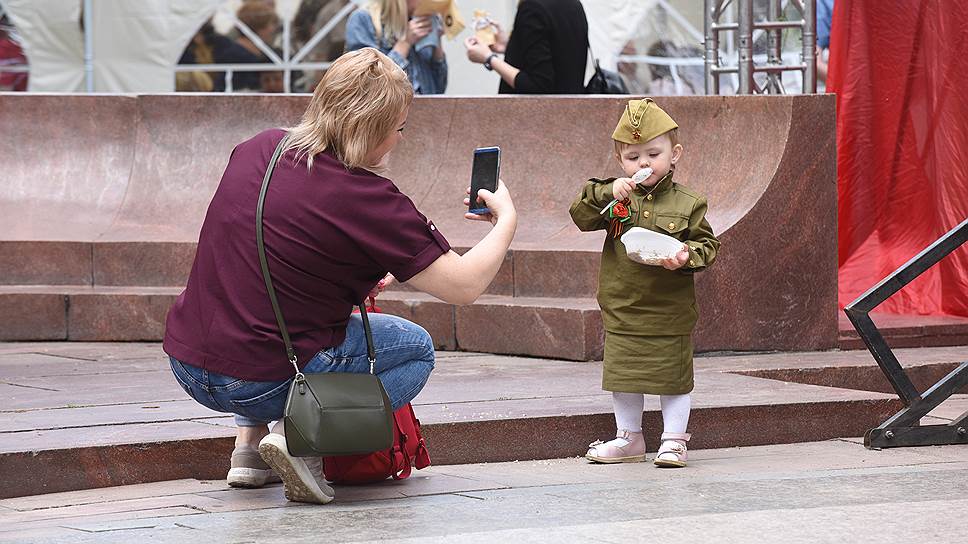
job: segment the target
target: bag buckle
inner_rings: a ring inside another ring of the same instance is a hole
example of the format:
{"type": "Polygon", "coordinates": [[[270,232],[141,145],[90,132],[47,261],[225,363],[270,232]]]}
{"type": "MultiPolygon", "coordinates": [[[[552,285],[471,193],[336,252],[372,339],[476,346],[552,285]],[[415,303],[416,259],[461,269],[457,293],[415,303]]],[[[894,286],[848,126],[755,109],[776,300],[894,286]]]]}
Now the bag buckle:
{"type": "Polygon", "coordinates": [[[297,386],[297,390],[300,395],[305,395],[305,376],[302,372],[297,372],[295,376],[294,380],[297,386]]]}

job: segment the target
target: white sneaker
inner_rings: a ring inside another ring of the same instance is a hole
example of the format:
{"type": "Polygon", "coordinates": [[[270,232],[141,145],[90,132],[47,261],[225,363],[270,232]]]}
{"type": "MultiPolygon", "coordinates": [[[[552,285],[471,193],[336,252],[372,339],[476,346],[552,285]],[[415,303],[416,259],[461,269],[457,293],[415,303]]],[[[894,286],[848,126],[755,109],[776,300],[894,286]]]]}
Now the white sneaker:
{"type": "Polygon", "coordinates": [[[231,467],[226,478],[228,485],[232,487],[243,488],[259,488],[268,483],[280,482],[280,479],[263,460],[255,449],[245,446],[236,446],[231,455],[231,467]]]}
{"type": "Polygon", "coordinates": [[[317,480],[303,459],[289,455],[285,437],[280,434],[270,433],[259,443],[259,452],[262,458],[283,480],[286,499],[291,501],[320,504],[325,504],[333,500],[335,496],[333,489],[325,483],[317,480]]]}

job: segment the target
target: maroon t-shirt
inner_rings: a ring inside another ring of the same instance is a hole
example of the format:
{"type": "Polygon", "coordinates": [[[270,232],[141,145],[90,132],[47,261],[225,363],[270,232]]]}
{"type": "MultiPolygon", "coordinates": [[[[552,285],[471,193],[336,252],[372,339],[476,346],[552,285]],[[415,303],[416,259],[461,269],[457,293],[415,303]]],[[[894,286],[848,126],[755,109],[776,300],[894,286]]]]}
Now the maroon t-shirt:
{"type": "MultiPolygon", "coordinates": [[[[321,349],[342,344],[351,310],[388,271],[400,281],[407,281],[451,248],[436,228],[390,180],[362,169],[349,170],[327,152],[316,156],[311,173],[304,160],[295,164],[293,150],[282,156],[273,173],[264,208],[264,239],[273,285],[301,367],[321,349]]],[[[274,381],[288,378],[295,372],[288,361],[261,272],[255,236],[255,212],[266,166],[285,131],[273,128],[235,147],[201,227],[197,251],[187,286],[168,312],[163,350],[180,361],[218,373],[253,381],[274,381]]]]}

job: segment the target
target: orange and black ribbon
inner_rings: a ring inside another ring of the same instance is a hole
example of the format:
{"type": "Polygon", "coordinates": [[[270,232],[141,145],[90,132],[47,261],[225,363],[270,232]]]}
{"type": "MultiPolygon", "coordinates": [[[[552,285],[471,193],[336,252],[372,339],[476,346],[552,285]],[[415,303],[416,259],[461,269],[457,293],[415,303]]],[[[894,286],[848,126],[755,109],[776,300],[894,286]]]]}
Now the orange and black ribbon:
{"type": "Polygon", "coordinates": [[[627,197],[624,201],[614,203],[609,210],[609,226],[608,231],[614,238],[618,238],[622,232],[622,224],[631,219],[630,201],[627,197]]]}

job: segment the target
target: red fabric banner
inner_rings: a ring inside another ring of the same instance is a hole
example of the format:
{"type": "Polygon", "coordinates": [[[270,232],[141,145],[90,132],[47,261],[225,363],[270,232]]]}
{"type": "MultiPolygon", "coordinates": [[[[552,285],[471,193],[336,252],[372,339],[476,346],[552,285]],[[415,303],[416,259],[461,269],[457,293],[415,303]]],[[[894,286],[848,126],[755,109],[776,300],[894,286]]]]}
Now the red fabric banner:
{"type": "MultiPolygon", "coordinates": [[[[838,190],[839,196],[839,301],[842,308],[968,217],[968,29],[968,3],[943,0],[839,0],[835,3],[830,49],[828,91],[837,93],[838,190]]],[[[967,243],[878,307],[878,311],[901,314],[947,314],[968,316],[968,247],[967,243]]]]}

